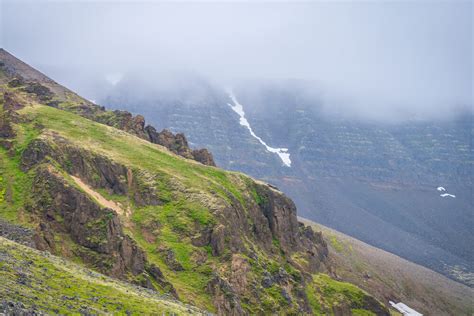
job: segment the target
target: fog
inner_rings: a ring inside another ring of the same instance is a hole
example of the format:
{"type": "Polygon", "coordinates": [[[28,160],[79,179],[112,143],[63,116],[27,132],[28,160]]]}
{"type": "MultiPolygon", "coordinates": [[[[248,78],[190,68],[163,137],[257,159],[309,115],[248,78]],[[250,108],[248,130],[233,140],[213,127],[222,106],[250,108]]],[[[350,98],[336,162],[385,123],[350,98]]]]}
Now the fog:
{"type": "Polygon", "coordinates": [[[442,117],[466,108],[472,109],[473,99],[472,24],[473,7],[471,1],[329,2],[274,3],[262,2],[215,2],[211,3],[185,2],[39,1],[0,0],[1,20],[0,45],[8,51],[73,89],[93,98],[100,80],[114,86],[126,75],[132,73],[143,81],[156,82],[157,73],[161,81],[171,73],[168,85],[182,84],[177,75],[197,74],[225,87],[249,80],[280,80],[295,79],[312,83],[327,106],[350,113],[383,117],[392,116],[411,116],[442,117]]]}

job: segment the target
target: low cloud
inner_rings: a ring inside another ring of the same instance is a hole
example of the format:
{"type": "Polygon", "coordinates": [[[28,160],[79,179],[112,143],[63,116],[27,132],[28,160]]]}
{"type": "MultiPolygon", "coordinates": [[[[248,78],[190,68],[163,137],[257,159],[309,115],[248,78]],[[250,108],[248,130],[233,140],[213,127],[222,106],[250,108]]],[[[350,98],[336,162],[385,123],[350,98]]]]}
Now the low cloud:
{"type": "MultiPolygon", "coordinates": [[[[69,1],[65,2],[0,0],[1,23],[0,42],[5,49],[79,92],[92,93],[91,83],[100,80],[118,84],[125,74],[142,75],[141,81],[154,80],[156,75],[194,73],[226,86],[248,80],[280,80],[295,79],[316,83],[325,103],[329,109],[360,115],[409,117],[415,113],[420,116],[438,116],[472,107],[473,88],[472,79],[472,3],[468,1],[438,2],[409,1],[399,2],[323,2],[283,3],[220,2],[214,3],[152,2],[69,1]]],[[[180,82],[173,78],[170,84],[180,82]]]]}

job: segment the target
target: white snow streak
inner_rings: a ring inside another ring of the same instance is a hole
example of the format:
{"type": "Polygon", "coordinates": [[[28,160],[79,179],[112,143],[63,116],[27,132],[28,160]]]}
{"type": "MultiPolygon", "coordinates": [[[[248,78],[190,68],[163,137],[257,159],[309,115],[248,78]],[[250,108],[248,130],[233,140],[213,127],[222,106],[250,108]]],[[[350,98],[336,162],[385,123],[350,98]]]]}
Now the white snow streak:
{"type": "Polygon", "coordinates": [[[442,197],[450,197],[455,198],[456,196],[452,194],[445,193],[440,195],[442,197]]]}
{"type": "MultiPolygon", "coordinates": [[[[442,197],[448,197],[455,198],[456,196],[452,194],[447,193],[443,193],[439,195],[442,197]]],[[[447,191],[444,187],[440,186],[438,188],[437,186],[437,191],[442,192],[447,192],[447,191]]]]}
{"type": "Polygon", "coordinates": [[[396,304],[394,302],[390,301],[389,302],[393,308],[394,308],[404,315],[405,316],[422,316],[424,315],[420,313],[413,309],[409,307],[405,304],[401,302],[400,302],[396,304]]]}
{"type": "Polygon", "coordinates": [[[235,112],[239,115],[240,119],[239,121],[240,125],[245,126],[249,131],[251,135],[261,143],[265,147],[268,152],[276,153],[280,158],[286,167],[291,167],[290,153],[288,153],[288,148],[274,148],[269,146],[258,136],[254,133],[248,121],[245,117],[245,113],[241,104],[237,100],[233,92],[229,92],[229,95],[235,105],[228,103],[228,104],[232,109],[235,112]]]}

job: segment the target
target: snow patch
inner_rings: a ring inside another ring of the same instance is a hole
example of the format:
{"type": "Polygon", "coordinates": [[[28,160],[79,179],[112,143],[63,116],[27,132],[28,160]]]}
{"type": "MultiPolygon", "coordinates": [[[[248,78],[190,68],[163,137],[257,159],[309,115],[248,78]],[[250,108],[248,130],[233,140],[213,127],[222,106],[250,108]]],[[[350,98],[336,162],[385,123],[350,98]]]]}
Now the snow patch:
{"type": "Polygon", "coordinates": [[[285,166],[291,167],[290,153],[289,153],[287,148],[274,148],[267,145],[260,137],[255,134],[250,125],[248,121],[245,117],[245,113],[243,107],[237,100],[233,92],[229,92],[229,95],[234,105],[227,103],[232,109],[235,112],[239,115],[240,119],[239,121],[240,125],[245,126],[249,130],[250,134],[262,144],[266,149],[269,152],[277,154],[280,158],[285,166]]]}
{"type": "Polygon", "coordinates": [[[397,303],[395,303],[391,301],[388,302],[392,305],[391,306],[397,310],[405,316],[422,316],[424,315],[420,313],[413,309],[409,307],[405,304],[401,302],[397,303]]]}
{"type": "Polygon", "coordinates": [[[440,195],[442,197],[448,197],[455,198],[456,196],[452,194],[445,193],[440,195]]]}
{"type": "Polygon", "coordinates": [[[447,191],[444,187],[440,186],[438,188],[437,186],[437,191],[442,192],[446,192],[446,193],[444,193],[440,194],[441,197],[448,197],[455,198],[456,196],[452,194],[447,193],[447,192],[447,191]]]}

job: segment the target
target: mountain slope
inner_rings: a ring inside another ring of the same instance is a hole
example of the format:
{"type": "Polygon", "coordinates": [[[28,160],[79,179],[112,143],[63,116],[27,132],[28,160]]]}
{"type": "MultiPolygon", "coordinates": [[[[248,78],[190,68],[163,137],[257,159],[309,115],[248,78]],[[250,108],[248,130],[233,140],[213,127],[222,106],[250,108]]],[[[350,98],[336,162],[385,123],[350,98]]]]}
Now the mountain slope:
{"type": "MultiPolygon", "coordinates": [[[[230,172],[199,162],[193,151],[181,141],[178,149],[173,141],[164,147],[150,135],[159,135],[150,127],[145,129],[143,120],[125,112],[108,111],[81,98],[2,51],[0,73],[1,110],[0,115],[0,216],[12,223],[30,228],[32,232],[30,243],[38,248],[77,262],[102,273],[162,293],[167,293],[187,303],[221,314],[231,315],[281,313],[285,314],[308,313],[330,313],[341,314],[358,313],[388,315],[388,309],[367,293],[352,285],[331,279],[331,267],[327,265],[327,246],[321,235],[307,226],[298,223],[294,203],[275,188],[237,172],[230,172]]],[[[181,138],[172,134],[171,139],[181,138]]]]}
{"type": "Polygon", "coordinates": [[[159,144],[166,147],[171,151],[186,158],[193,159],[207,165],[215,165],[212,155],[205,149],[190,150],[186,138],[183,134],[179,134],[174,135],[167,130],[157,132],[153,126],[145,125],[145,121],[142,115],[133,116],[130,112],[124,111],[106,111],[104,107],[99,106],[79,96],[70,90],[58,84],[54,81],[10,54],[4,50],[0,48],[0,65],[3,75],[12,80],[7,83],[10,88],[21,87],[23,91],[30,93],[36,96],[39,101],[49,106],[73,112],[98,122],[123,130],[153,143],[159,144]]]}
{"type": "Polygon", "coordinates": [[[329,248],[329,259],[333,264],[334,272],[337,276],[361,287],[374,295],[382,301],[390,300],[403,302],[418,311],[426,315],[471,315],[474,309],[473,299],[474,295],[473,289],[449,279],[433,271],[371,246],[337,231],[305,219],[300,218],[301,221],[317,230],[322,231],[329,248]]]}
{"type": "Polygon", "coordinates": [[[41,252],[0,237],[0,276],[2,280],[0,287],[0,296],[2,300],[0,307],[0,312],[13,315],[39,313],[58,314],[84,313],[95,314],[106,314],[115,313],[126,314],[130,313],[137,314],[173,314],[182,315],[187,314],[204,315],[205,313],[194,307],[185,305],[168,297],[159,295],[155,292],[107,277],[58,257],[53,256],[46,252],[41,252]]]}
{"type": "Polygon", "coordinates": [[[434,270],[466,284],[472,284],[473,262],[474,255],[471,245],[474,241],[472,210],[474,203],[472,196],[474,151],[471,143],[474,136],[472,113],[444,119],[379,122],[340,113],[330,107],[338,104],[327,104],[303,83],[290,81],[281,83],[254,83],[235,88],[234,94],[245,112],[246,118],[254,133],[273,148],[288,148],[292,167],[286,167],[277,154],[268,151],[240,122],[240,117],[232,109],[233,100],[220,87],[192,83],[163,97],[154,91],[161,91],[159,86],[142,89],[140,95],[133,94],[134,87],[141,86],[138,78],[125,79],[102,100],[108,107],[116,104],[135,112],[146,111],[147,119],[161,127],[186,133],[191,143],[211,149],[218,165],[228,169],[244,172],[276,185],[294,200],[301,215],[434,270]],[[436,189],[441,186],[456,197],[442,196],[436,189]],[[181,90],[188,92],[183,98],[181,90]]]}

